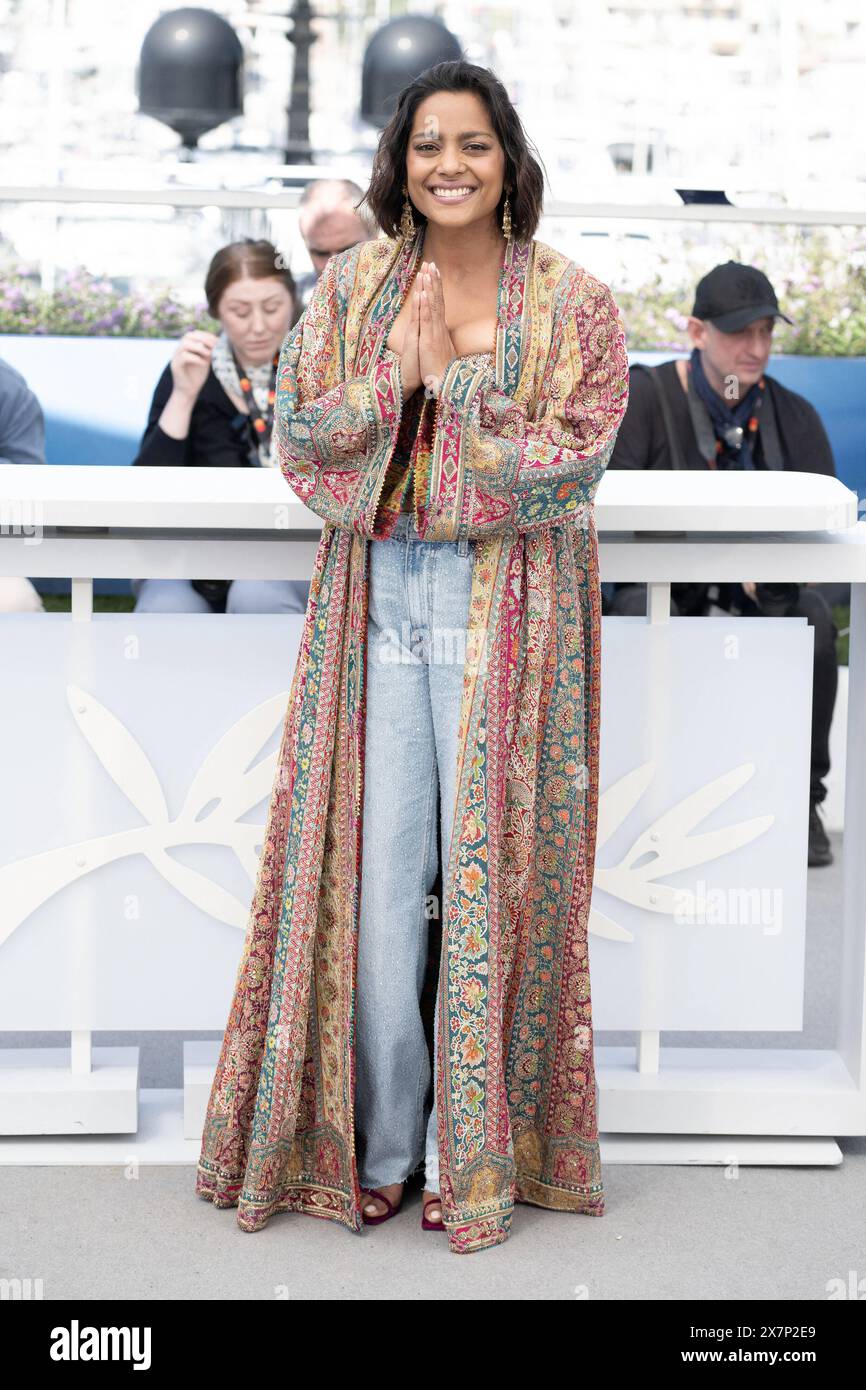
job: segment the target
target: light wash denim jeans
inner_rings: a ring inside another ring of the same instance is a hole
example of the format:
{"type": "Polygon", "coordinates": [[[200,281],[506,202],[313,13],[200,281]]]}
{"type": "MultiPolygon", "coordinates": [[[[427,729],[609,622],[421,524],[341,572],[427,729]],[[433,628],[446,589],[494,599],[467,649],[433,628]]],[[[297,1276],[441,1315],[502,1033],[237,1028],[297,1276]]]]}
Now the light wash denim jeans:
{"type": "MultiPolygon", "coordinates": [[[[305,614],[310,585],[309,581],[234,580],[228,589],[225,613],[274,613],[289,612],[305,614]]],[[[190,580],[149,578],[130,580],[137,612],[194,612],[205,613],[215,611],[207,599],[193,588],[190,580]]]]}
{"type": "Polygon", "coordinates": [[[474,542],[421,542],[412,513],[403,513],[391,538],[370,541],[365,773],[355,1035],[356,1059],[355,1119],[361,1185],[372,1188],[403,1181],[424,1163],[426,1189],[440,1190],[435,1082],[431,1109],[424,1114],[431,1064],[420,1008],[427,960],[428,924],[424,903],[435,883],[438,851],[446,874],[456,793],[456,759],[474,549],[474,542]],[[439,847],[437,843],[437,788],[441,801],[439,847]]]}

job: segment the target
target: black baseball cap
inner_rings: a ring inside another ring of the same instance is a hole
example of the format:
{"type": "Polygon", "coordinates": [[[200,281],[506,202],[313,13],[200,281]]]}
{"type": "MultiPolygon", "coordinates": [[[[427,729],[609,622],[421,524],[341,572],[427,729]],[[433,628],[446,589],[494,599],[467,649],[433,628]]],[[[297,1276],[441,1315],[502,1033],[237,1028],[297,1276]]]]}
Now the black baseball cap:
{"type": "Polygon", "coordinates": [[[780,317],[790,324],[794,322],[780,310],[774,289],[766,275],[755,267],[729,260],[715,267],[698,282],[692,314],[696,318],[712,322],[715,327],[724,332],[735,332],[757,319],[767,317],[780,317]]]}

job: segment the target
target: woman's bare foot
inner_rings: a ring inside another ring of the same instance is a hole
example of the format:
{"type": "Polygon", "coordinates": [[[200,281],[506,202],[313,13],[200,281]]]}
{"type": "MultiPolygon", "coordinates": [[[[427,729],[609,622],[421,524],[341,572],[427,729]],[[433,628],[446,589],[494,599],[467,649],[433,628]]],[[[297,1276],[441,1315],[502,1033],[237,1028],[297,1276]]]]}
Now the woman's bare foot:
{"type": "MultiPolygon", "coordinates": [[[[372,1216],[386,1215],[388,1210],[387,1206],[380,1198],[369,1193],[363,1193],[362,1210],[365,1215],[372,1216]]],[[[376,1189],[382,1193],[395,1209],[399,1204],[404,1184],[400,1183],[381,1185],[376,1189]]]]}
{"type": "Polygon", "coordinates": [[[441,1197],[439,1193],[435,1193],[425,1189],[422,1195],[422,1210],[428,1221],[442,1223],[441,1197]]]}

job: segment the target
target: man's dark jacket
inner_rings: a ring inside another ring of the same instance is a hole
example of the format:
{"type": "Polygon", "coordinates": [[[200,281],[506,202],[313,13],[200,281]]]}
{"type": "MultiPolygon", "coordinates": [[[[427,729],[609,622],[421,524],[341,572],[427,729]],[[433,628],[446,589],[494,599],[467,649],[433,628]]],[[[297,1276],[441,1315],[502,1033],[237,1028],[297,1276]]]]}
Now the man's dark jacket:
{"type": "MultiPolygon", "coordinates": [[[[609,467],[670,469],[673,464],[659,404],[647,370],[633,366],[630,371],[630,392],[628,406],[617,437],[609,467]]],[[[774,406],[785,469],[836,475],[830,443],[817,411],[805,398],[785,387],[772,376],[765,374],[766,390],[774,406]]],[[[670,406],[686,468],[706,468],[707,464],[699,451],[686,396],[677,374],[675,361],[671,360],[655,368],[670,406]]],[[[754,452],[755,467],[764,468],[759,427],[754,452]]]]}
{"type": "MultiPolygon", "coordinates": [[[[630,369],[630,390],[628,406],[619,431],[608,467],[623,469],[671,469],[675,466],[656,389],[647,370],[636,365],[630,369]]],[[[818,413],[806,399],[765,372],[765,389],[772,404],[784,469],[837,476],[830,443],[818,413]]],[[[672,423],[677,435],[682,466],[691,469],[705,469],[709,466],[699,449],[686,394],[681,384],[673,359],[655,369],[668,404],[672,423]]],[[[708,584],[672,584],[672,594],[682,613],[702,612],[708,584]]],[[[760,427],[752,449],[756,469],[766,469],[760,427]]],[[[728,598],[735,590],[737,607],[751,608],[740,586],[725,586],[728,598]]]]}

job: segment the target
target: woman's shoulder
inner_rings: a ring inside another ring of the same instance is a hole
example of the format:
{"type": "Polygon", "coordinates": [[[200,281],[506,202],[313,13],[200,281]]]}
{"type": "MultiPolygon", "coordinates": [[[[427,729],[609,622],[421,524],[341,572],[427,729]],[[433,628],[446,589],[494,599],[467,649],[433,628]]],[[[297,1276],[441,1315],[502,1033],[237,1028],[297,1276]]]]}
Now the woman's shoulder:
{"type": "Polygon", "coordinates": [[[619,312],[611,288],[597,276],[563,252],[537,239],[532,239],[533,265],[537,287],[546,294],[554,320],[561,314],[588,313],[593,317],[617,316],[619,312]]]}
{"type": "Polygon", "coordinates": [[[363,240],[330,257],[327,265],[336,285],[342,284],[347,289],[352,288],[358,279],[366,278],[392,263],[398,254],[402,243],[383,236],[363,240]]]}
{"type": "Polygon", "coordinates": [[[350,249],[358,253],[359,268],[365,269],[371,266],[382,266],[390,264],[396,258],[404,244],[402,239],[391,238],[384,233],[360,242],[350,249]]]}

